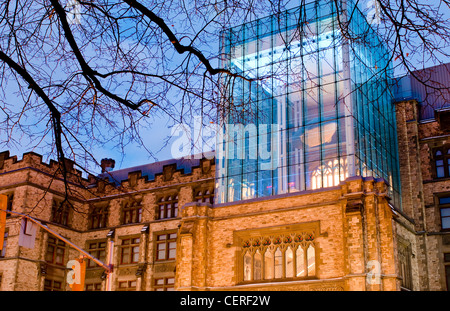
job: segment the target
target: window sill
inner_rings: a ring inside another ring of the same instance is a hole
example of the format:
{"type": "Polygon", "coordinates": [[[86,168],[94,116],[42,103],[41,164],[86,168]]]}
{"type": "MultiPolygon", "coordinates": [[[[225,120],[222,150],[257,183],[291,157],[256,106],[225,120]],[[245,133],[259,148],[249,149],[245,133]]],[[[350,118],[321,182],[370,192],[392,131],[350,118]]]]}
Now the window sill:
{"type": "Polygon", "coordinates": [[[139,264],[137,261],[136,263],[132,263],[120,264],[117,266],[118,268],[125,267],[129,267],[138,266],[139,264]]]}
{"type": "Polygon", "coordinates": [[[176,259],[169,259],[165,260],[156,260],[155,259],[154,264],[159,264],[172,263],[176,261],[176,259]]]}
{"type": "Polygon", "coordinates": [[[64,269],[66,268],[64,264],[54,263],[45,261],[46,264],[52,267],[60,268],[64,268],[64,269]]]}
{"type": "Polygon", "coordinates": [[[121,228],[123,226],[127,226],[140,225],[144,223],[142,222],[134,222],[132,223],[122,223],[120,224],[121,228]]]}
{"type": "Polygon", "coordinates": [[[318,278],[314,276],[310,276],[312,277],[292,278],[283,278],[266,280],[248,281],[242,281],[236,284],[239,285],[261,285],[269,283],[279,283],[288,282],[303,281],[318,280],[318,278]]]}
{"type": "Polygon", "coordinates": [[[160,221],[178,220],[182,218],[178,216],[177,216],[176,217],[164,218],[159,218],[154,220],[157,221],[159,222],[160,221]]]}
{"type": "Polygon", "coordinates": [[[428,183],[441,182],[446,181],[450,181],[450,177],[443,177],[441,178],[433,178],[428,180],[424,180],[423,183],[424,184],[428,183]]]}

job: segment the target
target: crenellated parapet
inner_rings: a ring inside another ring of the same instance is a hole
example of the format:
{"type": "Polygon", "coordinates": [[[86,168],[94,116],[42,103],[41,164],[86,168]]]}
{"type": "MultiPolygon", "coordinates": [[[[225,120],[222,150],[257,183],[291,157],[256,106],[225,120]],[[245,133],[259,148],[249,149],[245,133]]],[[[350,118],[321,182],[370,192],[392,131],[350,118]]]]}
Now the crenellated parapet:
{"type": "Polygon", "coordinates": [[[90,178],[91,184],[90,189],[100,197],[104,194],[113,195],[118,195],[130,192],[152,190],[169,187],[181,187],[184,185],[192,183],[192,184],[206,182],[212,183],[215,176],[215,160],[204,158],[199,160],[197,164],[192,166],[187,169],[175,163],[164,165],[156,169],[150,165],[146,166],[115,171],[106,172],[94,178],[90,178]]]}
{"type": "Polygon", "coordinates": [[[75,162],[69,159],[64,159],[63,162],[51,160],[47,164],[42,160],[43,156],[33,152],[24,153],[19,161],[16,155],[10,156],[9,151],[0,152],[0,174],[14,172],[26,169],[31,169],[41,173],[53,176],[57,178],[63,178],[63,173],[65,168],[67,178],[69,182],[76,183],[83,185],[88,185],[88,179],[82,177],[82,171],[75,169],[75,162]]]}

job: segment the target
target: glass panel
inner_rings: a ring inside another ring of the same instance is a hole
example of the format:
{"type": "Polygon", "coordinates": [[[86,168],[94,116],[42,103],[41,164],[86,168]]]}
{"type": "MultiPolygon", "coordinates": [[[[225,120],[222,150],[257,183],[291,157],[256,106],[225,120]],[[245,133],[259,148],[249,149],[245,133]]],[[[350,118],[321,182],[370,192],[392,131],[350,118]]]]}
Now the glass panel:
{"type": "Polygon", "coordinates": [[[450,253],[444,253],[444,262],[450,262],[450,253]]]}
{"type": "Polygon", "coordinates": [[[176,250],[174,249],[170,249],[169,252],[169,259],[175,259],[176,257],[176,250]]]}
{"type": "Polygon", "coordinates": [[[282,257],[282,253],[280,249],[278,247],[275,253],[275,278],[282,278],[282,264],[283,266],[282,257]]]}
{"type": "Polygon", "coordinates": [[[298,277],[302,277],[306,276],[305,261],[305,257],[303,248],[300,246],[299,246],[296,251],[296,276],[298,277]]]}
{"type": "Polygon", "coordinates": [[[446,280],[447,280],[446,284],[447,282],[447,291],[450,291],[450,265],[446,265],[445,268],[446,280]]]}
{"type": "Polygon", "coordinates": [[[133,247],[133,262],[138,262],[139,260],[139,247],[133,247]]]}
{"type": "Polygon", "coordinates": [[[261,280],[262,278],[262,270],[261,272],[262,264],[262,256],[258,249],[254,256],[254,280],[261,280]]]}
{"type": "Polygon", "coordinates": [[[130,249],[128,248],[123,248],[122,251],[121,262],[124,264],[130,263],[129,262],[130,249]]]}
{"type": "MultiPolygon", "coordinates": [[[[337,25],[334,3],[321,4],[315,3],[297,8],[231,29],[226,34],[222,52],[227,56],[226,66],[232,70],[255,80],[252,84],[243,81],[233,84],[233,89],[228,90],[236,104],[248,101],[249,107],[255,107],[255,119],[249,118],[244,122],[235,116],[231,116],[225,120],[225,124],[277,124],[284,130],[298,129],[298,140],[283,132],[278,143],[280,167],[296,167],[296,172],[282,170],[256,173],[255,177],[246,175],[253,166],[247,159],[227,159],[218,161],[219,173],[218,194],[219,202],[231,202],[248,198],[267,196],[283,193],[328,187],[347,177],[349,172],[355,171],[357,175],[386,178],[398,191],[398,155],[389,155],[389,150],[396,150],[395,123],[395,114],[388,91],[389,70],[376,70],[376,68],[389,68],[387,53],[358,10],[351,11],[356,16],[350,26],[357,36],[364,34],[370,45],[356,44],[350,51],[350,81],[343,80],[348,76],[343,74],[343,58],[342,37],[337,25]],[[346,136],[354,129],[356,133],[354,141],[347,143],[346,136]],[[331,124],[338,117],[348,116],[331,124]],[[354,163],[350,171],[346,166],[354,163]],[[344,87],[349,82],[351,88],[344,87]],[[347,96],[351,90],[353,97],[347,96]]],[[[225,150],[236,150],[236,141],[227,141],[225,150]]],[[[389,189],[394,195],[393,202],[397,202],[399,193],[389,189]]],[[[265,141],[264,135],[258,135],[258,143],[265,141]]],[[[350,3],[349,10],[353,10],[355,3],[350,3]]]]}
{"type": "Polygon", "coordinates": [[[247,251],[246,254],[244,256],[244,281],[250,281],[251,279],[251,256],[247,251]]]}
{"type": "Polygon", "coordinates": [[[99,257],[98,259],[102,261],[105,261],[106,255],[106,251],[102,250],[104,251],[100,251],[99,253],[99,257]]]}
{"type": "Polygon", "coordinates": [[[56,263],[60,263],[59,264],[63,263],[64,251],[63,249],[57,248],[56,253],[56,263]]]}
{"type": "Polygon", "coordinates": [[[441,197],[443,198],[439,198],[439,204],[450,204],[450,197],[441,197]]]}
{"type": "Polygon", "coordinates": [[[168,285],[173,284],[174,284],[174,280],[176,279],[172,278],[167,278],[167,283],[168,285]]]}
{"type": "Polygon", "coordinates": [[[450,217],[450,208],[444,208],[440,210],[441,212],[441,217],[450,217]]]}
{"type": "Polygon", "coordinates": [[[157,238],[158,241],[165,240],[166,239],[166,235],[159,235],[157,238]]]}
{"type": "Polygon", "coordinates": [[[312,246],[314,245],[309,245],[308,249],[307,250],[307,256],[308,272],[308,276],[314,276],[315,274],[315,248],[312,246]]]}
{"type": "Polygon", "coordinates": [[[267,249],[264,255],[264,267],[265,265],[264,278],[267,279],[273,279],[274,277],[274,256],[272,252],[268,250],[267,249]]]}
{"type": "Polygon", "coordinates": [[[442,229],[450,229],[450,217],[444,217],[446,218],[442,218],[442,229]]]}
{"type": "Polygon", "coordinates": [[[53,261],[54,247],[52,246],[48,246],[47,251],[46,257],[46,261],[51,262],[53,261]]]}
{"type": "Polygon", "coordinates": [[[335,85],[336,84],[332,83],[326,85],[321,88],[322,104],[323,113],[322,116],[322,120],[327,120],[331,119],[336,118],[336,110],[335,89],[335,85]]]}

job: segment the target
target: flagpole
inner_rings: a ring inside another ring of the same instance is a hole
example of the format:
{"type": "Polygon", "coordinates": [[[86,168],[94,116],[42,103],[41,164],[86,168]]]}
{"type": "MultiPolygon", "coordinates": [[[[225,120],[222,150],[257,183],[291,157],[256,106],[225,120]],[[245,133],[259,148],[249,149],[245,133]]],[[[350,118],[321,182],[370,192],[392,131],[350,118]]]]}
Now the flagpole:
{"type": "MultiPolygon", "coordinates": [[[[16,214],[24,217],[28,219],[56,237],[61,240],[68,244],[75,249],[79,251],[84,255],[95,262],[100,266],[103,267],[106,271],[108,275],[112,272],[111,265],[107,265],[84,250],[80,247],[60,235],[51,229],[39,222],[39,221],[28,215],[17,212],[1,209],[0,210],[1,212],[16,214]]],[[[110,290],[110,288],[107,289],[110,290]]]]}

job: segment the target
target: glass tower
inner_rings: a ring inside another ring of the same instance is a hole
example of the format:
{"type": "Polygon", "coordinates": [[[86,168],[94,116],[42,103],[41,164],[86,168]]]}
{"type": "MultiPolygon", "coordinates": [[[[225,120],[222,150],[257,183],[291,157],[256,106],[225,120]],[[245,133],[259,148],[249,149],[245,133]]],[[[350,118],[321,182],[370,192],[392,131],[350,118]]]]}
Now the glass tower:
{"type": "Polygon", "coordinates": [[[395,117],[390,88],[391,80],[391,70],[387,52],[361,12],[351,1],[341,1],[337,9],[334,1],[320,0],[224,31],[221,49],[225,55],[224,66],[244,78],[229,78],[223,82],[227,95],[227,102],[233,104],[234,109],[225,111],[216,152],[217,164],[217,203],[222,203],[337,186],[344,180],[352,176],[383,178],[388,182],[393,203],[399,209],[399,171],[395,117]],[[344,23],[349,20],[349,33],[344,35],[338,25],[338,20],[344,23]],[[347,40],[349,34],[353,40],[347,40]]]}

